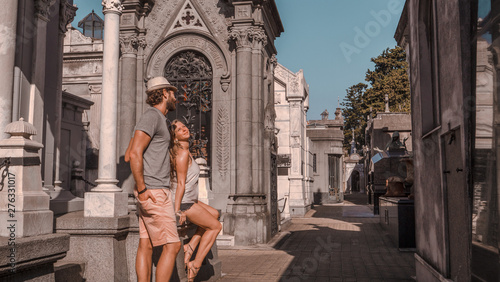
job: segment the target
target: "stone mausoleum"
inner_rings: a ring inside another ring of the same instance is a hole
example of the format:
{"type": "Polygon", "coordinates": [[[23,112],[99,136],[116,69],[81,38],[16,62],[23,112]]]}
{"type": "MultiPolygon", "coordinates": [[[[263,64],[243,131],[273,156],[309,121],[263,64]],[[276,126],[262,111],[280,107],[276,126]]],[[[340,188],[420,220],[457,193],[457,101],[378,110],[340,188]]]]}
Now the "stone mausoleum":
{"type": "Polygon", "coordinates": [[[307,127],[307,136],[310,140],[310,153],[312,156],[312,173],[314,181],[312,184],[313,202],[317,204],[337,203],[343,201],[343,194],[346,188],[344,182],[343,162],[344,158],[343,153],[343,141],[344,137],[343,132],[344,124],[341,109],[337,108],[335,112],[335,119],[329,119],[329,113],[326,109],[321,115],[321,120],[309,120],[307,127]]]}
{"type": "Polygon", "coordinates": [[[311,183],[312,185],[312,167],[311,163],[312,159],[309,149],[310,141],[306,135],[307,115],[307,111],[309,107],[309,87],[306,81],[302,70],[294,73],[278,63],[275,71],[274,94],[274,108],[276,112],[276,121],[278,153],[277,163],[278,185],[278,203],[281,213],[281,222],[288,222],[292,217],[303,216],[311,208],[312,198],[311,183]]]}
{"type": "MultiPolygon", "coordinates": [[[[1,14],[13,44],[4,45],[5,52],[0,55],[3,77],[0,81],[2,92],[0,124],[3,139],[10,140],[0,144],[1,158],[23,157],[29,160],[12,162],[9,172],[35,175],[29,187],[20,185],[15,194],[20,204],[15,208],[24,225],[16,230],[20,251],[41,240],[47,248],[18,257],[17,264],[28,272],[17,271],[18,278],[24,275],[54,277],[54,272],[66,268],[80,269],[80,275],[89,281],[122,281],[135,279],[134,262],[138,239],[138,228],[131,195],[133,183],[128,166],[122,159],[137,120],[146,108],[145,83],[154,76],[164,76],[179,89],[177,112],[171,112],[170,119],[178,118],[187,123],[193,134],[193,154],[204,164],[202,185],[206,192],[204,200],[221,211],[225,234],[233,237],[235,245],[249,245],[267,242],[278,230],[275,115],[274,108],[274,69],[276,65],[274,40],[284,30],[274,1],[200,0],[103,0],[104,29],[87,37],[68,26],[76,10],[71,1],[63,0],[10,1],[1,14]],[[6,148],[15,144],[18,155],[6,148]],[[54,268],[53,262],[67,256],[54,268]]],[[[6,225],[8,210],[1,206],[2,224],[6,225]]],[[[8,191],[1,192],[2,204],[9,198],[8,191]]],[[[1,262],[7,274],[9,257],[1,262]]],[[[2,239],[2,247],[8,248],[7,241],[2,239]]],[[[0,234],[6,238],[11,234],[0,234]]]]}

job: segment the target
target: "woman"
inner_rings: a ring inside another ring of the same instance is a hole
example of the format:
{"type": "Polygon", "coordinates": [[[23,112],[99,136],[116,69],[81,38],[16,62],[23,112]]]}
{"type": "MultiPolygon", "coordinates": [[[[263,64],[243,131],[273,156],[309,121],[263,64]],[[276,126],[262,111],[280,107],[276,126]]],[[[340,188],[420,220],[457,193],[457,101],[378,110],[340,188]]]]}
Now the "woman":
{"type": "Polygon", "coordinates": [[[188,272],[188,281],[193,281],[197,274],[206,255],[207,255],[215,241],[218,234],[222,227],[218,219],[218,211],[202,202],[198,201],[198,181],[200,170],[198,165],[194,160],[189,150],[189,142],[190,134],[189,130],[183,123],[178,120],[174,120],[170,127],[171,138],[169,147],[171,162],[171,184],[172,192],[175,193],[175,212],[179,217],[179,224],[183,224],[187,220],[198,226],[197,231],[188,244],[184,245],[185,258],[185,262],[188,272]],[[199,243],[197,255],[193,261],[190,260],[194,250],[199,243]]]}

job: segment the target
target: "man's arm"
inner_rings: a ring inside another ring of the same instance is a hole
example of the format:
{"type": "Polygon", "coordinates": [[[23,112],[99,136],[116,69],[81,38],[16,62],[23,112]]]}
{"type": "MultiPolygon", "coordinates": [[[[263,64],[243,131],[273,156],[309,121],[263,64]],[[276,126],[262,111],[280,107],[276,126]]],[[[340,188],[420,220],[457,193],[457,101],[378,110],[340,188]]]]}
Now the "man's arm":
{"type": "Polygon", "coordinates": [[[133,143],[134,138],[132,135],[132,137],[127,148],[125,153],[124,160],[125,162],[129,162],[130,160],[130,153],[131,147],[133,143]]]}
{"type": "MultiPolygon", "coordinates": [[[[143,131],[136,130],[134,136],[132,140],[132,144],[130,148],[130,167],[136,183],[136,188],[138,192],[143,191],[146,187],[144,182],[143,167],[143,154],[145,150],[151,141],[151,137],[143,131]]],[[[150,191],[146,191],[142,194],[138,195],[138,197],[141,201],[146,200],[151,197],[154,202],[157,202],[151,194],[150,196],[150,191]]]]}

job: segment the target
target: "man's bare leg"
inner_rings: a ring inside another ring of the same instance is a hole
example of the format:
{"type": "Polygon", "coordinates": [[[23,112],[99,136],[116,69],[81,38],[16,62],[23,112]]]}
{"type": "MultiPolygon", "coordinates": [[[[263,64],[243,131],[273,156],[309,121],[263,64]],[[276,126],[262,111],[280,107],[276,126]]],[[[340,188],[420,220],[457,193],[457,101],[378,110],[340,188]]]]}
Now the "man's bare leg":
{"type": "Polygon", "coordinates": [[[162,253],[158,262],[156,270],[156,281],[160,282],[163,281],[169,281],[172,274],[175,263],[176,257],[179,251],[181,246],[181,242],[176,242],[174,243],[169,243],[164,245],[163,248],[162,253]]]}
{"type": "Polygon", "coordinates": [[[151,279],[152,257],[153,248],[149,238],[139,238],[139,244],[136,259],[136,271],[138,282],[149,282],[151,279]]]}

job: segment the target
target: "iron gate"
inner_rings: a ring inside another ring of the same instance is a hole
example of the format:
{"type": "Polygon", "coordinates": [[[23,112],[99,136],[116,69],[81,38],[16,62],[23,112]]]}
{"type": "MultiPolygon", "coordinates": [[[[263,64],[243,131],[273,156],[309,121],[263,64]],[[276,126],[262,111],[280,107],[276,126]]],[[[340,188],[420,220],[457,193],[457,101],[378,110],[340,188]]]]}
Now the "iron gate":
{"type": "Polygon", "coordinates": [[[182,121],[189,129],[191,133],[190,144],[191,152],[194,158],[204,158],[210,165],[210,144],[212,97],[212,91],[213,71],[211,65],[206,57],[201,53],[194,51],[184,51],[173,56],[167,63],[164,70],[164,75],[170,83],[178,88],[177,97],[177,106],[175,111],[169,112],[167,116],[170,121],[177,119],[182,121]]]}

